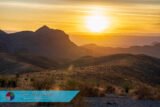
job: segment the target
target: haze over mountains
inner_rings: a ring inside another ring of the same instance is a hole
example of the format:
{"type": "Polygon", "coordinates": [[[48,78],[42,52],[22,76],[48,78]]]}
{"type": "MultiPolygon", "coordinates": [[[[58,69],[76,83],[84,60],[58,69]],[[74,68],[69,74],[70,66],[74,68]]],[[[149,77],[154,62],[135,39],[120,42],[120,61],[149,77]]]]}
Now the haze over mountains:
{"type": "Polygon", "coordinates": [[[82,47],[90,50],[90,55],[93,56],[102,56],[114,54],[126,53],[135,54],[143,54],[155,57],[160,58],[160,43],[154,43],[156,44],[141,46],[132,46],[128,48],[123,48],[117,47],[119,48],[105,47],[99,46],[94,44],[90,44],[82,46],[82,47]]]}
{"type": "Polygon", "coordinates": [[[3,31],[0,31],[0,51],[17,54],[27,54],[33,56],[39,56],[58,61],[62,60],[63,61],[65,60],[76,59],[80,57],[87,56],[103,56],[107,55],[123,53],[140,54],[144,54],[155,57],[160,57],[160,43],[152,44],[154,45],[142,46],[134,46],[127,48],[119,48],[103,47],[92,44],[82,46],[78,46],[70,40],[69,35],[68,35],[63,31],[55,29],[52,29],[46,26],[42,26],[42,27],[35,31],[36,32],[30,31],[23,31],[15,33],[8,34],[3,31]]]}
{"type": "Polygon", "coordinates": [[[83,46],[78,46],[70,40],[68,35],[64,32],[60,30],[55,29],[51,29],[46,26],[43,26],[34,32],[32,31],[25,31],[14,33],[8,34],[0,30],[0,74],[11,74],[32,73],[36,73],[36,75],[40,72],[53,71],[51,70],[60,71],[65,71],[71,75],[73,74],[67,71],[70,71],[78,74],[73,76],[72,75],[72,79],[79,79],[85,83],[84,81],[107,81],[107,83],[118,86],[120,82],[121,83],[128,81],[135,84],[145,84],[158,86],[160,82],[159,77],[160,79],[160,72],[159,74],[160,68],[160,43],[156,43],[152,45],[148,46],[133,46],[129,48],[119,48],[103,47],[92,44],[87,45],[83,46]],[[136,54],[146,54],[144,55],[134,55],[136,54]]]}
{"type": "Polygon", "coordinates": [[[130,34],[124,33],[110,33],[106,34],[83,34],[79,35],[77,34],[73,35],[71,34],[70,36],[71,40],[75,42],[77,45],[82,46],[80,45],[91,44],[96,44],[101,46],[112,47],[121,47],[126,48],[132,46],[136,46],[134,45],[138,46],[151,45],[151,44],[156,42],[160,42],[160,33],[128,33],[130,34]]]}

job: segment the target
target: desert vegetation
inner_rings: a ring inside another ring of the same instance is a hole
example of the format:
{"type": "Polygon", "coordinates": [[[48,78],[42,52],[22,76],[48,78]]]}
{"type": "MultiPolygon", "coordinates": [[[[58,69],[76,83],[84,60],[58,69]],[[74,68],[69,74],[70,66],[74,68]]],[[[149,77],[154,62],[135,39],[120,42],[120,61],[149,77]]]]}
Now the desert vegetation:
{"type": "Polygon", "coordinates": [[[159,79],[160,75],[159,71],[160,69],[159,65],[160,61],[159,59],[143,55],[119,54],[115,55],[100,57],[93,57],[89,56],[83,57],[73,61],[69,61],[62,64],[62,63],[53,67],[51,66],[56,64],[51,64],[47,65],[47,63],[55,63],[40,57],[36,57],[36,61],[31,61],[35,58],[23,59],[23,57],[17,59],[14,55],[11,57],[9,61],[2,56],[1,59],[4,59],[2,63],[9,67],[9,73],[5,68],[5,74],[2,67],[2,71],[0,77],[0,89],[9,89],[18,90],[16,89],[25,90],[81,90],[77,97],[73,99],[71,103],[41,103],[37,103],[38,106],[47,107],[45,106],[65,107],[69,106],[78,107],[88,107],[85,98],[104,98],[108,95],[123,96],[136,100],[160,100],[160,84],[159,86],[160,81],[159,79]],[[19,69],[22,65],[26,71],[24,72],[17,73],[16,69],[17,70],[23,71],[23,69],[19,69]],[[29,62],[32,65],[27,66],[29,62]],[[13,60],[14,63],[8,62],[13,60]],[[20,63],[21,59],[24,63],[20,63]],[[14,66],[16,63],[19,66],[14,66]],[[13,64],[13,68],[10,68],[12,65],[13,64]],[[14,69],[13,73],[11,69],[14,69]],[[45,66],[42,65],[45,64],[45,66]]]}

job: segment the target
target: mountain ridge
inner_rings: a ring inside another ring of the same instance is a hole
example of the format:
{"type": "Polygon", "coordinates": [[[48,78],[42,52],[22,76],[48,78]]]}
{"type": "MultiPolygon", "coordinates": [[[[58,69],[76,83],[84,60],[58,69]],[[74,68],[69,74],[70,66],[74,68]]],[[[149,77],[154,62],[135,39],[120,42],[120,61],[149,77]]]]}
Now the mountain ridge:
{"type": "MultiPolygon", "coordinates": [[[[47,57],[47,58],[55,60],[64,59],[73,59],[86,54],[86,50],[78,46],[70,40],[69,35],[64,32],[64,31],[56,29],[52,29],[44,25],[44,26],[41,27],[34,32],[32,31],[24,31],[8,34],[1,34],[0,36],[7,37],[6,40],[0,38],[0,41],[5,41],[5,44],[8,44],[6,50],[12,53],[29,53],[35,55],[47,57]]],[[[3,50],[4,52],[6,45],[5,47],[2,43],[3,50]]]]}
{"type": "Polygon", "coordinates": [[[89,54],[92,56],[102,56],[115,54],[119,54],[123,53],[128,54],[126,53],[131,54],[143,54],[155,57],[160,58],[160,43],[158,42],[151,45],[137,46],[131,46],[127,48],[117,47],[109,47],[101,46],[94,44],[87,44],[80,47],[90,50],[91,53],[89,54]]]}
{"type": "Polygon", "coordinates": [[[0,31],[0,51],[3,51],[13,53],[27,53],[32,54],[35,56],[41,56],[54,60],[72,60],[85,56],[89,55],[92,56],[102,56],[114,54],[126,53],[135,54],[144,54],[155,57],[160,58],[160,43],[157,43],[153,45],[137,46],[133,46],[126,48],[117,47],[117,48],[108,47],[100,46],[93,44],[81,46],[76,45],[75,43],[71,41],[68,34],[67,34],[63,31],[62,30],[49,28],[49,27],[45,25],[41,27],[34,31],[24,31],[13,33],[8,34],[1,30],[0,31]]]}

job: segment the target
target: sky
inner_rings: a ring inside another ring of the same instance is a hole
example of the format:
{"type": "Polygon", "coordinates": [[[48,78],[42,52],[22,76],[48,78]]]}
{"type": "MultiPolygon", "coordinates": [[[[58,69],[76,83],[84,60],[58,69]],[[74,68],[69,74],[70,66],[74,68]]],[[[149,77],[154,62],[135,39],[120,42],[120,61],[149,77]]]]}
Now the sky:
{"type": "Polygon", "coordinates": [[[106,19],[109,23],[108,27],[101,32],[101,34],[118,33],[124,33],[128,34],[139,33],[160,33],[160,0],[0,0],[0,29],[10,32],[25,30],[35,30],[44,25],[48,26],[55,29],[60,29],[72,35],[79,35],[94,34],[91,32],[86,28],[86,18],[94,13],[102,14],[106,19]]]}

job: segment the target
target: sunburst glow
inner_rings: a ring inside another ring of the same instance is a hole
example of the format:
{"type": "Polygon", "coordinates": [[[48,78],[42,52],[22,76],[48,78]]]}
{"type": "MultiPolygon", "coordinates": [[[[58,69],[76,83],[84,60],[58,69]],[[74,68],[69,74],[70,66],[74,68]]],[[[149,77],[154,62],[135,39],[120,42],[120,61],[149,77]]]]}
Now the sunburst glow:
{"type": "Polygon", "coordinates": [[[92,16],[88,16],[86,19],[86,26],[88,29],[89,30],[92,32],[101,32],[105,30],[110,27],[110,22],[108,18],[102,15],[90,15],[92,16]]]}

